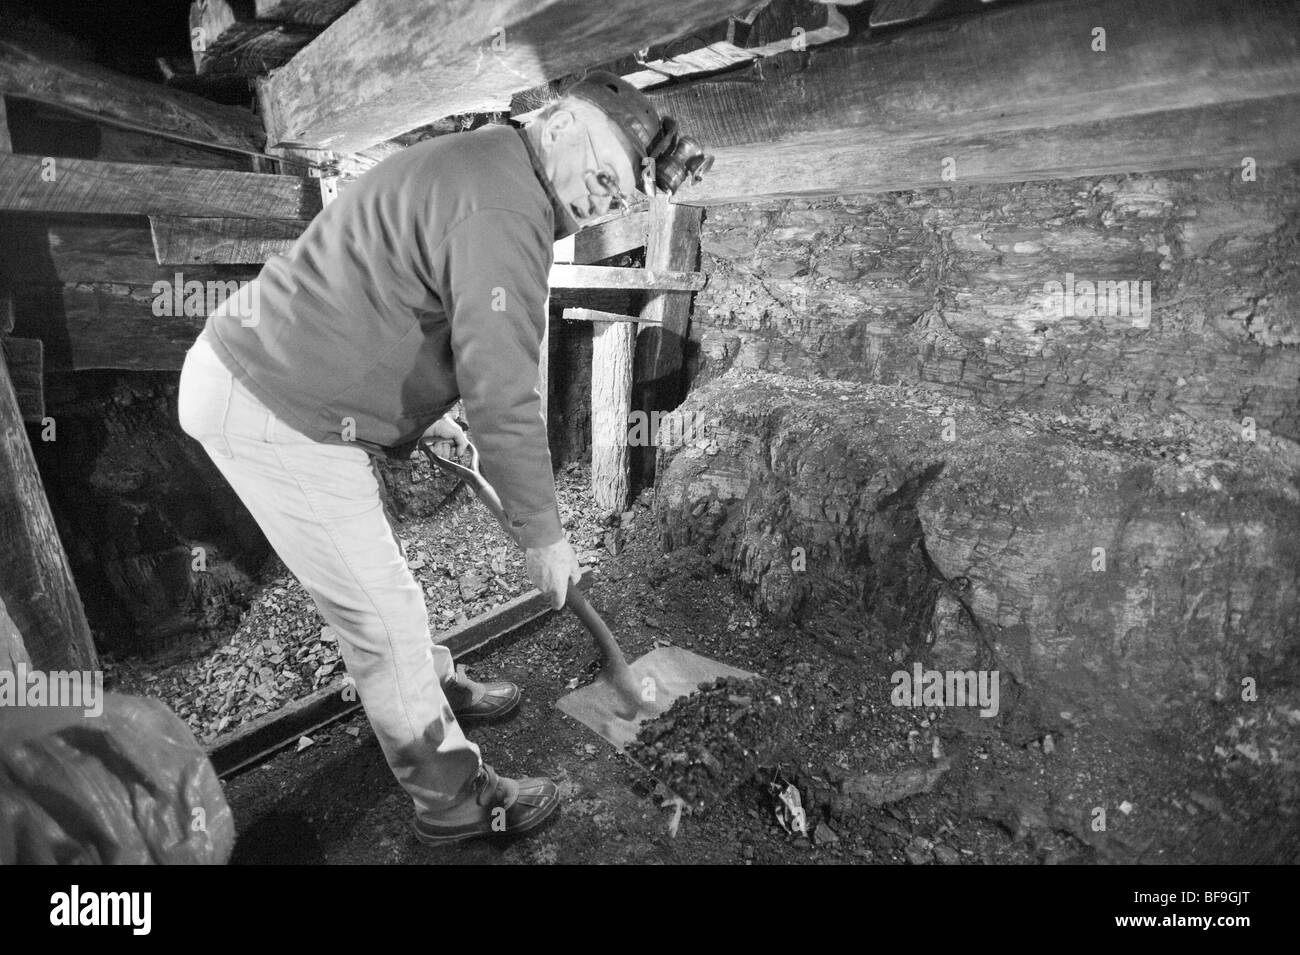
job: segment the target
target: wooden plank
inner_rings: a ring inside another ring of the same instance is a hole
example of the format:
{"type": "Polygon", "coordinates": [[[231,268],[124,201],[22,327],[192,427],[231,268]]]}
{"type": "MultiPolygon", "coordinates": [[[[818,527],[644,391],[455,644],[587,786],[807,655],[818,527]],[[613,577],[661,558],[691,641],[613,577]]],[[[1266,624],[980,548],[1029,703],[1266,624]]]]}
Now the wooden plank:
{"type": "Polygon", "coordinates": [[[702,273],[667,269],[642,269],[573,265],[553,265],[550,274],[550,286],[554,289],[600,289],[642,291],[696,291],[703,288],[706,278],[702,273]]]}
{"type": "Polygon", "coordinates": [[[321,209],[318,185],[311,179],[234,171],[103,162],[59,157],[48,163],[41,157],[0,153],[0,211],[151,215],[155,214],[308,219],[321,209]]]}
{"type": "Polygon", "coordinates": [[[144,371],[181,369],[186,352],[204,327],[204,316],[155,316],[150,288],[132,287],[127,295],[113,289],[122,287],[103,286],[63,287],[21,286],[14,289],[16,318],[15,331],[23,337],[40,339],[44,344],[45,370],[68,371],[111,368],[144,371]]]}
{"type": "Polygon", "coordinates": [[[573,321],[592,322],[599,323],[620,322],[638,324],[644,320],[640,317],[620,314],[592,309],[575,307],[563,309],[563,319],[573,321]]]}
{"type": "Polygon", "coordinates": [[[8,337],[0,341],[22,419],[29,423],[40,423],[45,417],[45,408],[43,378],[43,344],[40,340],[8,337]]]}
{"type": "Polygon", "coordinates": [[[362,0],[287,64],[259,84],[259,97],[270,141],[352,152],[454,113],[509,110],[511,94],[709,25],[752,4],[752,0],[663,0],[652,5],[636,0],[447,0],[437,3],[412,3],[408,0],[362,0]]]}
{"type": "MultiPolygon", "coordinates": [[[[641,312],[647,326],[637,337],[635,380],[632,407],[648,413],[675,409],[685,396],[683,359],[684,345],[688,337],[691,297],[690,292],[661,292],[649,296],[641,312]]],[[[672,203],[662,196],[651,200],[649,238],[646,253],[646,266],[657,273],[661,269],[693,269],[698,259],[702,212],[699,208],[672,203]]],[[[653,448],[640,448],[634,458],[636,468],[646,486],[654,482],[655,454],[653,448]]]]}
{"type": "Polygon", "coordinates": [[[958,184],[997,184],[1131,173],[1219,167],[1238,171],[1243,157],[1251,156],[1264,168],[1300,159],[1300,97],[1292,96],[1196,109],[1186,109],[1047,129],[1019,130],[942,140],[917,136],[877,137],[842,133],[809,137],[797,143],[718,150],[715,172],[690,196],[693,203],[742,202],[758,196],[777,197],[860,194],[943,187],[958,184]],[[957,177],[952,181],[943,176],[943,158],[953,157],[957,177]]]}
{"type": "MultiPolygon", "coordinates": [[[[50,510],[4,356],[0,352],[0,542],[0,602],[20,635],[33,667],[43,670],[90,670],[99,666],[85,614],[50,510]]],[[[58,438],[56,421],[54,439],[58,438]]]]}
{"type": "MultiPolygon", "coordinates": [[[[1000,7],[980,16],[919,26],[883,39],[871,38],[803,59],[782,58],[782,70],[697,81],[649,95],[711,148],[718,160],[706,180],[682,194],[694,202],[732,201],[753,196],[861,192],[920,187],[934,181],[1014,181],[1030,177],[1036,168],[1060,177],[1160,167],[1189,168],[1221,155],[1217,107],[1277,101],[1300,90],[1300,56],[1292,39],[1300,33],[1300,4],[1240,4],[1226,0],[1098,0],[1097,4],[1070,1],[1000,7]],[[1183,162],[1170,153],[1166,118],[1182,114],[1188,129],[1183,162]],[[1104,23],[1108,39],[1106,52],[1092,50],[1092,29],[1104,23]],[[1108,159],[1087,138],[1095,128],[1106,134],[1108,159]],[[956,179],[940,178],[944,157],[956,159],[956,179]],[[1136,117],[1121,136],[1105,129],[1136,117]],[[1035,156],[1046,142],[1053,153],[1050,163],[1035,156]],[[1017,137],[1035,140],[1032,148],[1018,146],[1017,137]],[[1068,161],[1072,146],[1082,159],[1068,161]],[[1156,128],[1147,134],[1143,116],[1156,128]]],[[[1289,143],[1287,131],[1262,129],[1256,137],[1231,136],[1235,143],[1258,143],[1262,149],[1289,143]]]]}
{"type": "Polygon", "coordinates": [[[574,262],[580,264],[590,264],[621,255],[645,245],[648,227],[648,216],[643,210],[616,217],[582,229],[574,235],[575,245],[574,262]]]}
{"type": "Polygon", "coordinates": [[[150,216],[154,255],[160,265],[198,264],[262,264],[273,255],[287,253],[308,223],[301,220],[266,218],[259,219],[165,216],[150,216]]]}
{"type": "Polygon", "coordinates": [[[63,59],[37,49],[29,40],[0,35],[0,92],[9,91],[74,106],[207,142],[260,151],[266,138],[260,121],[246,109],[218,104],[202,97],[117,73],[90,62],[63,59]]]}
{"type": "MultiPolygon", "coordinates": [[[[58,285],[68,283],[111,283],[127,285],[149,286],[158,281],[173,281],[178,271],[174,264],[157,264],[149,228],[136,219],[119,220],[109,217],[83,225],[19,215],[0,216],[0,232],[6,237],[8,254],[0,257],[0,285],[58,285]]],[[[258,268],[185,264],[183,275],[185,280],[200,280],[255,277],[258,268]]],[[[260,222],[264,220],[213,220],[220,221],[260,222]]]]}
{"type": "Polygon", "coordinates": [[[869,18],[869,26],[873,29],[899,25],[927,17],[943,4],[945,0],[876,0],[869,18]]]}
{"type": "Polygon", "coordinates": [[[637,330],[635,324],[620,322],[598,322],[593,329],[591,397],[591,486],[595,503],[600,513],[621,512],[626,508],[629,490],[629,462],[628,421],[632,397],[633,360],[637,330]]]}
{"type": "MultiPolygon", "coordinates": [[[[635,56],[600,65],[639,89],[646,89],[689,76],[719,71],[791,50],[802,50],[843,38],[851,32],[847,20],[833,4],[802,0],[768,0],[746,11],[745,18],[733,16],[722,30],[722,23],[708,30],[676,38],[667,44],[638,51],[635,56]]],[[[554,81],[517,94],[512,98],[511,115],[516,122],[525,123],[564,89],[568,82],[554,81]]]]}
{"type": "Polygon", "coordinates": [[[309,26],[323,27],[334,21],[356,4],[357,0],[255,0],[255,14],[257,18],[309,26]]]}
{"type": "Polygon", "coordinates": [[[319,32],[319,28],[276,23],[253,18],[252,2],[224,0],[192,0],[189,19],[191,46],[197,75],[232,73],[253,76],[282,65],[312,40],[319,32]]]}

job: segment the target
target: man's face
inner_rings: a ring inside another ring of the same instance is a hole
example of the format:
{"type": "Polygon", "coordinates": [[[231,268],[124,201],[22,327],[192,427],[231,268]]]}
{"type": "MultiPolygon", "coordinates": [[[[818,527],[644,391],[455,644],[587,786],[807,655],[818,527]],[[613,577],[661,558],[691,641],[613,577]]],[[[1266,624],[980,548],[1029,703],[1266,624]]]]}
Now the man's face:
{"type": "Polygon", "coordinates": [[[613,178],[626,196],[634,196],[636,188],[634,170],[614,126],[600,110],[578,102],[570,108],[561,108],[544,121],[541,137],[543,165],[559,197],[579,224],[585,224],[608,214],[614,197],[613,192],[597,181],[601,173],[613,178]]]}

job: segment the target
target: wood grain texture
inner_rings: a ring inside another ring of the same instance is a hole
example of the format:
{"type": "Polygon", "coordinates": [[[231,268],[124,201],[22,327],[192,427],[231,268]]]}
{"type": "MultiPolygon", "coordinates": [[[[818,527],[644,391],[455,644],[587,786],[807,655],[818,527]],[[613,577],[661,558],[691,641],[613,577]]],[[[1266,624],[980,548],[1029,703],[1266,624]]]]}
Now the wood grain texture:
{"type": "Polygon", "coordinates": [[[266,218],[259,219],[168,216],[149,216],[153,246],[152,251],[160,265],[205,264],[262,264],[273,255],[287,253],[307,225],[303,220],[266,218]]]}
{"type": "Polygon", "coordinates": [[[0,91],[11,91],[84,108],[107,115],[210,142],[257,150],[266,142],[261,122],[248,110],[216,103],[199,96],[121,74],[89,62],[57,58],[45,52],[36,52],[28,42],[0,35],[0,91]]]}
{"type": "MultiPolygon", "coordinates": [[[[30,216],[0,215],[0,233],[5,236],[9,254],[0,258],[0,285],[55,285],[69,283],[109,283],[150,286],[157,281],[174,281],[180,264],[184,279],[254,278],[259,270],[254,266],[230,266],[172,262],[160,265],[156,260],[150,228],[135,217],[121,219],[106,217],[86,225],[73,224],[64,220],[50,221],[30,216]]],[[[218,222],[260,223],[278,220],[212,220],[218,222]]]]}
{"type": "Polygon", "coordinates": [[[0,602],[22,638],[25,650],[33,666],[45,670],[83,670],[97,668],[98,660],[84,612],[50,509],[19,409],[6,361],[0,354],[0,541],[0,602]]]}
{"type": "Polygon", "coordinates": [[[981,16],[926,25],[884,38],[871,38],[801,59],[786,54],[763,62],[754,71],[680,85],[650,97],[714,150],[718,160],[706,181],[682,194],[693,202],[731,201],[752,196],[884,191],[943,182],[942,159],[954,158],[956,181],[1010,181],[1114,171],[1202,166],[1244,145],[1289,152],[1296,137],[1272,126],[1293,121],[1292,98],[1300,87],[1300,6],[1292,4],[1240,4],[1224,0],[1103,0],[1094,4],[1064,0],[999,8],[981,16]],[[1092,29],[1103,22],[1108,33],[1105,53],[1092,49],[1092,29]],[[1231,123],[1236,108],[1243,110],[1240,128],[1231,123]]]}
{"type": "Polygon", "coordinates": [[[643,211],[620,216],[595,225],[583,228],[574,236],[575,248],[574,262],[578,264],[590,264],[621,255],[645,245],[648,226],[648,215],[643,211]]]}
{"type": "Polygon", "coordinates": [[[631,409],[633,362],[637,326],[626,322],[598,322],[593,328],[591,396],[591,483],[594,500],[601,513],[622,512],[626,507],[629,489],[628,415],[631,409]]]}
{"type": "MultiPolygon", "coordinates": [[[[692,296],[689,291],[652,293],[640,312],[647,327],[637,335],[633,407],[644,412],[668,411],[676,407],[685,396],[683,355],[689,329],[692,296]]],[[[675,269],[695,269],[698,258],[702,212],[699,208],[656,199],[651,201],[649,233],[646,255],[646,270],[675,269]]],[[[637,468],[644,482],[653,481],[655,455],[648,449],[639,449],[635,456],[637,468]]]]}
{"type": "Polygon", "coordinates": [[[256,18],[310,26],[323,27],[334,21],[356,4],[357,0],[254,0],[256,18]]]}
{"type": "Polygon", "coordinates": [[[253,3],[228,0],[193,0],[190,7],[189,26],[196,75],[231,73],[251,76],[263,73],[286,62],[318,34],[320,28],[272,22],[254,18],[253,3]]]}
{"type": "Polygon", "coordinates": [[[361,0],[292,60],[260,84],[259,97],[271,144],[285,142],[348,153],[457,112],[509,111],[511,94],[716,22],[752,4],[745,0],[669,0],[651,5],[635,0],[449,0],[438,3],[412,3],[408,0],[361,0]]]}
{"type": "Polygon", "coordinates": [[[43,343],[37,339],[6,337],[0,341],[22,419],[29,423],[39,423],[45,418],[45,406],[43,380],[43,343]]]}
{"type": "Polygon", "coordinates": [[[60,158],[48,163],[41,157],[0,153],[0,211],[101,214],[225,216],[309,219],[320,209],[320,192],[315,180],[234,171],[157,166],[60,158]]]}
{"type": "Polygon", "coordinates": [[[704,287],[706,278],[702,273],[661,268],[657,269],[643,269],[574,265],[553,265],[550,274],[550,286],[554,289],[601,289],[635,291],[696,291],[704,287]]]}

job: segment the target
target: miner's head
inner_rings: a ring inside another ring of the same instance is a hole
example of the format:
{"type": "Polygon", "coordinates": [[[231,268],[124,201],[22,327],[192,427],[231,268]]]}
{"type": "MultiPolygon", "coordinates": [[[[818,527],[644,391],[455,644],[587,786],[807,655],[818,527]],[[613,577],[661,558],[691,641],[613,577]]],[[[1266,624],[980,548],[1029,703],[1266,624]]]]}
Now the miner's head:
{"type": "Polygon", "coordinates": [[[672,118],[662,118],[651,100],[620,76],[597,70],[570,87],[560,99],[547,107],[529,124],[529,132],[538,147],[544,168],[565,207],[581,225],[607,213],[612,206],[633,203],[649,178],[657,189],[672,193],[687,179],[699,180],[713,161],[692,138],[680,135],[672,118]]]}

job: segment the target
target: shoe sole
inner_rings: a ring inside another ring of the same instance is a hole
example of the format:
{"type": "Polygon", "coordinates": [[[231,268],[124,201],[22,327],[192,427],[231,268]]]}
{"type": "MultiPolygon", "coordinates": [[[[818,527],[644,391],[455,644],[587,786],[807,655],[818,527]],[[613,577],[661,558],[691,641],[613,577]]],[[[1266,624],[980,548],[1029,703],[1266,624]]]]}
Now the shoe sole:
{"type": "Polygon", "coordinates": [[[434,848],[452,845],[476,839],[488,838],[504,841],[534,833],[541,827],[556,817],[561,805],[558,799],[544,812],[539,814],[525,825],[502,831],[493,830],[489,828],[443,836],[431,836],[420,828],[418,822],[412,824],[416,838],[424,846],[434,848]]]}

